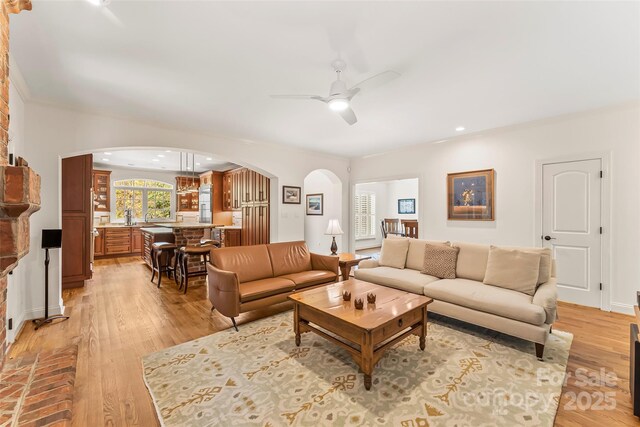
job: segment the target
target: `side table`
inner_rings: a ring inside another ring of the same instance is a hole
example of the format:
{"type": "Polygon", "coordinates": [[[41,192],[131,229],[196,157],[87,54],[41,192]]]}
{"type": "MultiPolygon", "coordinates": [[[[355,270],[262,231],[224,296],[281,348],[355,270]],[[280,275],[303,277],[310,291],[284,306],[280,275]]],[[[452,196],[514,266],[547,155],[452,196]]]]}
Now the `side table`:
{"type": "Polygon", "coordinates": [[[339,259],[339,265],[341,272],[342,280],[344,281],[349,280],[349,278],[352,267],[357,266],[361,261],[366,259],[370,259],[372,257],[365,255],[360,255],[352,253],[338,253],[339,259]]]}

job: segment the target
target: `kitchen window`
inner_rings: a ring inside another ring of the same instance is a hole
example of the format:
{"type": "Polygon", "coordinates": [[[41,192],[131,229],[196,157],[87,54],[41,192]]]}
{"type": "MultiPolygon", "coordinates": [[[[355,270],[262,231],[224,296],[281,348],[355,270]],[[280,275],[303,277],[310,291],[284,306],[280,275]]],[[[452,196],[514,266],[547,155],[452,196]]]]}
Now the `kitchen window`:
{"type": "Polygon", "coordinates": [[[159,181],[144,179],[128,179],[115,181],[113,185],[115,192],[115,213],[116,219],[124,219],[125,215],[125,210],[130,207],[133,211],[133,217],[137,219],[144,219],[146,216],[148,220],[171,219],[171,205],[173,197],[173,185],[159,181]]]}

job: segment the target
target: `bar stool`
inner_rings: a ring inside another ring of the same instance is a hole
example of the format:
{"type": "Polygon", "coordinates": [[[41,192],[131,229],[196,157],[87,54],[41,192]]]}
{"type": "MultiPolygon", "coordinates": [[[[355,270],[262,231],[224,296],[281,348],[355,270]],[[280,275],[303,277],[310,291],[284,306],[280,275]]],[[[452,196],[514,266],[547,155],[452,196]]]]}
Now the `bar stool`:
{"type": "Polygon", "coordinates": [[[174,243],[164,242],[156,242],[151,245],[151,253],[150,253],[152,264],[152,274],[151,281],[153,282],[156,272],[158,273],[158,289],[161,285],[162,273],[165,272],[168,278],[173,273],[175,277],[175,263],[173,267],[170,262],[174,256],[177,247],[174,243]]]}
{"type": "Polygon", "coordinates": [[[217,247],[212,244],[205,244],[203,245],[186,246],[180,248],[176,257],[175,267],[180,275],[179,282],[177,276],[175,278],[176,282],[181,290],[184,285],[184,292],[186,295],[188,288],[189,278],[207,276],[206,262],[208,262],[211,249],[217,247]],[[192,256],[196,256],[201,257],[200,264],[201,264],[201,268],[195,271],[189,271],[189,258],[192,256]]]}

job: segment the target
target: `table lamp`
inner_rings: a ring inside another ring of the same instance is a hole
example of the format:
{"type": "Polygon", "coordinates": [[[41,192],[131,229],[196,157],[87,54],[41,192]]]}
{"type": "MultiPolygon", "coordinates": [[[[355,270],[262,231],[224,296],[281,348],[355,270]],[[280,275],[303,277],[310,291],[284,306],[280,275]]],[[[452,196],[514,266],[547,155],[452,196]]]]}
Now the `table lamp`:
{"type": "Polygon", "coordinates": [[[326,230],[325,234],[333,236],[331,247],[331,255],[337,255],[337,251],[338,249],[337,244],[335,238],[336,235],[342,235],[343,231],[340,226],[338,219],[331,219],[326,230]]]}

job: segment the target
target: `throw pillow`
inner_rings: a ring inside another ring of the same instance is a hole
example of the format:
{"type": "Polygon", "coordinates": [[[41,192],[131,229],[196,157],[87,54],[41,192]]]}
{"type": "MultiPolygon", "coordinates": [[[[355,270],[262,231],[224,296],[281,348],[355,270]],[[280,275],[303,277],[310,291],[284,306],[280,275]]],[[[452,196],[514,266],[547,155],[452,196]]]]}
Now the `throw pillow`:
{"type": "Polygon", "coordinates": [[[406,258],[409,245],[408,239],[404,238],[388,238],[383,240],[379,262],[379,266],[386,266],[400,269],[404,269],[405,267],[406,258]]]}
{"type": "Polygon", "coordinates": [[[459,249],[458,247],[453,247],[447,244],[434,244],[428,243],[425,245],[424,258],[424,264],[421,273],[436,277],[443,279],[456,279],[456,266],[459,249]]]}
{"type": "Polygon", "coordinates": [[[513,249],[507,249],[491,246],[490,248],[485,276],[483,283],[509,289],[530,295],[534,295],[538,282],[541,254],[528,251],[513,249]]]}
{"type": "Polygon", "coordinates": [[[548,282],[550,280],[551,276],[552,253],[550,248],[542,248],[520,247],[513,247],[512,249],[520,250],[528,252],[537,253],[541,254],[539,270],[538,285],[548,282]]]}

